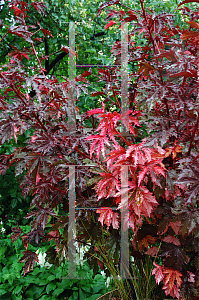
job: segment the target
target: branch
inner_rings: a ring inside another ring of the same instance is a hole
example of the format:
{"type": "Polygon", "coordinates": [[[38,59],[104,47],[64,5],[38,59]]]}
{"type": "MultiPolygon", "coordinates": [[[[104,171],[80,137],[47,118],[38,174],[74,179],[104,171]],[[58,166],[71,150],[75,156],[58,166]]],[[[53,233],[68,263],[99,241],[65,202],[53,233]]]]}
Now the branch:
{"type": "Polygon", "coordinates": [[[45,73],[45,75],[49,74],[49,73],[59,61],[63,59],[67,54],[66,52],[63,52],[61,53],[53,60],[49,66],[49,68],[47,72],[43,72],[45,73]]]}
{"type": "MultiPolygon", "coordinates": [[[[60,60],[64,58],[67,54],[66,52],[63,52],[59,54],[51,63],[48,68],[48,70],[44,71],[45,76],[46,75],[50,74],[49,73],[60,60]]],[[[29,95],[31,96],[29,97],[34,97],[36,94],[37,93],[33,90],[32,90],[29,95]]]]}
{"type": "Polygon", "coordinates": [[[197,121],[196,121],[192,135],[189,148],[187,153],[187,157],[188,155],[189,157],[191,150],[194,140],[195,135],[198,128],[199,120],[199,111],[197,111],[198,113],[197,121]]]}
{"type": "MultiPolygon", "coordinates": [[[[49,56],[49,50],[48,41],[46,37],[45,38],[45,56],[49,56]]],[[[48,72],[49,68],[49,59],[46,59],[45,62],[45,70],[47,70],[48,72]]]]}

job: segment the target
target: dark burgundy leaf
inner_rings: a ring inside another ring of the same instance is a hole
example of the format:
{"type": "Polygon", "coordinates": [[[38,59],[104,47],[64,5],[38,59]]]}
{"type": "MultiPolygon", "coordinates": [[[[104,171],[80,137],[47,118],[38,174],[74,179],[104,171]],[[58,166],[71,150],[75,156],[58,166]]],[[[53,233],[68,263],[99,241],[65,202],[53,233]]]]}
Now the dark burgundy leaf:
{"type": "Polygon", "coordinates": [[[111,0],[113,1],[105,2],[99,7],[97,15],[98,17],[100,15],[103,9],[107,7],[115,4],[119,4],[120,2],[120,0],[111,0]]]}
{"type": "Polygon", "coordinates": [[[25,276],[28,272],[33,271],[35,263],[36,262],[40,263],[39,262],[39,260],[37,254],[31,251],[25,251],[23,252],[24,256],[18,261],[21,263],[25,262],[24,269],[24,274],[25,276]]]}

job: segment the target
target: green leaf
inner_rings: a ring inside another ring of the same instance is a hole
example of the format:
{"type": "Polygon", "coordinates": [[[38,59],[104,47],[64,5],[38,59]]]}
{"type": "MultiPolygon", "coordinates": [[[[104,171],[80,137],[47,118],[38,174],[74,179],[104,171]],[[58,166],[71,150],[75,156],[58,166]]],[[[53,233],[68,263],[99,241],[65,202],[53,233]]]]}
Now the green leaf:
{"type": "Polygon", "coordinates": [[[85,52],[94,53],[96,53],[96,49],[91,48],[86,50],[85,51],[85,52]]]}
{"type": "Polygon", "coordinates": [[[55,289],[53,293],[53,297],[56,297],[60,295],[64,290],[64,288],[59,288],[55,289]]]}
{"type": "Polygon", "coordinates": [[[45,295],[44,295],[40,298],[38,299],[40,300],[49,300],[49,296],[45,295]]]}
{"type": "Polygon", "coordinates": [[[51,275],[47,277],[48,282],[49,281],[53,281],[55,279],[55,275],[51,275]]]}
{"type": "MultiPolygon", "coordinates": [[[[11,299],[11,293],[5,293],[1,296],[1,300],[6,300],[11,299]]],[[[0,289],[0,291],[1,291],[1,290],[0,289]]],[[[0,293],[0,295],[1,295],[1,294],[0,293]]],[[[32,300],[32,299],[31,298],[31,300],[32,300]]]]}
{"type": "Polygon", "coordinates": [[[3,295],[7,293],[7,290],[0,287],[0,295],[3,295]]]}
{"type": "Polygon", "coordinates": [[[79,291],[79,300],[83,300],[87,299],[88,293],[83,290],[80,288],[79,291]]]}
{"type": "Polygon", "coordinates": [[[0,259],[3,258],[7,249],[7,247],[5,246],[1,246],[0,249],[0,259]]]}
{"type": "Polygon", "coordinates": [[[103,295],[104,294],[97,294],[93,295],[86,299],[89,300],[95,300],[99,298],[99,297],[103,295]]]}
{"type": "Polygon", "coordinates": [[[99,290],[104,290],[105,288],[105,282],[104,281],[102,282],[97,282],[94,284],[92,284],[93,292],[93,293],[97,293],[101,291],[99,290]]]}
{"type": "Polygon", "coordinates": [[[46,291],[48,295],[50,292],[50,291],[55,290],[56,286],[56,283],[54,282],[50,282],[46,287],[46,291]]]}
{"type": "Polygon", "coordinates": [[[33,284],[31,284],[29,288],[26,290],[25,297],[33,299],[37,299],[40,295],[41,297],[41,295],[45,288],[44,286],[40,286],[33,284]]]}
{"type": "Polygon", "coordinates": [[[59,283],[57,283],[58,288],[65,288],[66,289],[71,287],[71,279],[64,279],[59,283]]]}
{"type": "Polygon", "coordinates": [[[12,300],[22,300],[22,295],[12,295],[12,300]]]}
{"type": "Polygon", "coordinates": [[[90,282],[86,281],[88,283],[85,285],[81,286],[81,290],[82,289],[87,292],[90,293],[91,293],[92,289],[90,282]]]}
{"type": "MultiPolygon", "coordinates": [[[[41,270],[39,267],[35,267],[33,271],[32,273],[31,271],[31,275],[35,276],[38,275],[39,272],[40,274],[41,270]]],[[[52,274],[52,276],[53,276],[53,275],[52,274]]]]}
{"type": "Polygon", "coordinates": [[[14,294],[19,294],[22,289],[23,286],[21,285],[17,285],[15,289],[13,291],[14,294]]]}
{"type": "Polygon", "coordinates": [[[73,295],[70,296],[68,300],[77,300],[78,298],[78,292],[74,292],[73,295]]]}

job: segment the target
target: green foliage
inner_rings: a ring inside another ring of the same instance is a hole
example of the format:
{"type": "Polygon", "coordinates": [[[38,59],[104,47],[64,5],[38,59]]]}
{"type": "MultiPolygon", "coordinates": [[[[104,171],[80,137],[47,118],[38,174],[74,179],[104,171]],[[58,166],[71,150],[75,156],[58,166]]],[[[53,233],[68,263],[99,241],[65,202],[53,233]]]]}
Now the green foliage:
{"type": "MultiPolygon", "coordinates": [[[[6,174],[0,176],[0,221],[3,221],[3,225],[6,230],[6,234],[11,233],[11,227],[16,226],[17,222],[22,225],[28,224],[28,220],[24,219],[24,217],[27,213],[29,209],[30,204],[32,197],[28,196],[24,199],[22,195],[22,191],[20,187],[20,179],[25,173],[25,172],[18,178],[15,177],[15,163],[6,171],[6,174]]],[[[32,134],[35,130],[27,130],[23,135],[19,136],[17,143],[12,139],[8,142],[7,140],[3,145],[0,146],[0,154],[5,154],[7,155],[12,154],[16,147],[20,147],[26,145],[26,141],[32,134]]]]}
{"type": "MultiPolygon", "coordinates": [[[[87,299],[94,300],[107,292],[105,284],[106,279],[101,274],[93,275],[93,269],[92,271],[86,262],[82,266],[77,266],[76,273],[77,278],[73,279],[68,279],[66,276],[68,272],[67,263],[62,265],[57,268],[52,267],[48,268],[39,266],[39,265],[34,268],[33,272],[29,273],[24,277],[22,272],[23,264],[17,262],[22,256],[21,252],[23,248],[22,241],[18,239],[16,243],[12,244],[9,235],[5,238],[0,240],[0,300],[7,300],[37,299],[44,300],[78,300],[76,299],[83,300],[87,299]],[[86,279],[78,279],[78,277],[84,278],[86,279]]],[[[36,250],[32,245],[29,249],[36,250]]],[[[111,285],[108,289],[111,290],[111,285]]]]}

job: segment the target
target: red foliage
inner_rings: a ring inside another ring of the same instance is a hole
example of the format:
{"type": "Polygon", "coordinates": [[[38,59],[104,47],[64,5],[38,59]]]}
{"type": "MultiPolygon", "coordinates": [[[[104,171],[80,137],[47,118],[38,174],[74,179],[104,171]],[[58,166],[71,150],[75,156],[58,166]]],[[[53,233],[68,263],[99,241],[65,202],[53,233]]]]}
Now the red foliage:
{"type": "MultiPolygon", "coordinates": [[[[199,143],[198,135],[199,115],[197,70],[198,62],[198,22],[199,11],[193,13],[184,7],[185,15],[190,18],[188,30],[173,26],[173,16],[162,13],[156,16],[152,10],[146,11],[141,0],[141,10],[136,13],[132,10],[109,13],[107,28],[115,23],[110,19],[119,15],[119,29],[123,21],[133,22],[133,28],[127,40],[131,41],[133,36],[142,34],[148,43],[146,47],[129,42],[130,62],[138,62],[140,68],[130,74],[135,83],[129,89],[130,108],[122,113],[117,112],[122,106],[120,97],[121,75],[118,69],[114,67],[110,70],[99,69],[97,81],[105,81],[105,88],[91,95],[110,95],[102,104],[102,108],[93,109],[84,114],[79,114],[75,122],[77,135],[70,133],[73,129],[66,119],[66,113],[69,109],[70,96],[72,84],[67,77],[64,82],[59,83],[55,77],[48,79],[42,64],[46,57],[38,58],[32,39],[38,39],[36,27],[26,25],[28,6],[19,1],[10,1],[11,8],[18,19],[18,26],[11,25],[7,34],[17,35],[30,44],[30,52],[16,50],[10,53],[10,62],[0,68],[0,82],[3,92],[0,97],[1,118],[0,123],[0,140],[2,144],[13,136],[15,140],[29,128],[35,128],[34,134],[26,146],[16,149],[13,155],[2,155],[0,168],[2,175],[12,163],[16,162],[16,176],[26,169],[26,176],[20,181],[24,197],[30,192],[33,197],[31,206],[37,209],[27,214],[26,218],[34,218],[31,224],[31,232],[21,236],[26,250],[20,262],[25,262],[25,274],[33,269],[37,254],[27,250],[30,243],[54,238],[58,250],[51,249],[48,254],[55,262],[66,250],[69,217],[65,215],[59,216],[53,210],[63,201],[64,212],[68,212],[68,203],[66,199],[70,188],[67,181],[71,174],[70,166],[76,166],[76,205],[83,208],[91,208],[91,210],[81,210],[76,216],[79,242],[88,242],[88,231],[96,242],[101,234],[101,228],[97,222],[97,215],[92,213],[92,209],[98,206],[99,220],[113,235],[106,238],[105,243],[115,263],[119,262],[119,212],[113,212],[111,206],[116,204],[118,210],[128,208],[129,212],[125,217],[123,230],[132,229],[134,233],[132,244],[134,248],[132,252],[142,259],[144,255],[157,256],[163,265],[154,263],[155,267],[152,272],[158,285],[163,280],[165,294],[179,298],[188,295],[186,299],[194,299],[198,294],[199,270],[199,157],[198,153],[199,143]],[[22,56],[26,57],[35,56],[38,63],[33,76],[28,75],[22,63],[22,56]],[[46,226],[50,215],[57,219],[50,232],[46,234],[46,226]],[[92,130],[84,124],[87,118],[93,125],[92,130]],[[116,110],[107,110],[106,102],[111,106],[117,106],[116,110]],[[128,169],[126,179],[123,170],[125,165],[128,169]],[[29,93],[29,86],[34,90],[33,94],[29,93]],[[147,136],[143,132],[143,124],[146,128],[147,136]],[[64,231],[63,235],[58,234],[60,229],[64,231]],[[84,216],[84,225],[80,223],[84,216]],[[86,167],[85,163],[90,164],[90,168],[86,167]],[[98,175],[92,178],[93,173],[98,175]]],[[[90,71],[76,77],[76,94],[87,93],[86,87],[89,82],[86,77],[92,73],[90,71]]],[[[41,2],[34,2],[30,5],[40,13],[44,13],[45,5],[41,2]]],[[[121,54],[121,43],[116,42],[112,50],[114,56],[121,54]]],[[[19,227],[13,229],[12,238],[14,242],[22,233],[19,227]]],[[[100,5],[98,16],[104,8],[120,2],[110,1],[100,5]]],[[[62,51],[75,55],[68,47],[62,47],[62,51]]],[[[40,27],[45,36],[51,35],[49,31],[40,27]]],[[[96,270],[97,263],[92,256],[91,262],[96,270]]],[[[97,254],[96,247],[91,247],[90,251],[97,254]]],[[[187,0],[182,2],[179,6],[191,2],[187,0]]]]}

